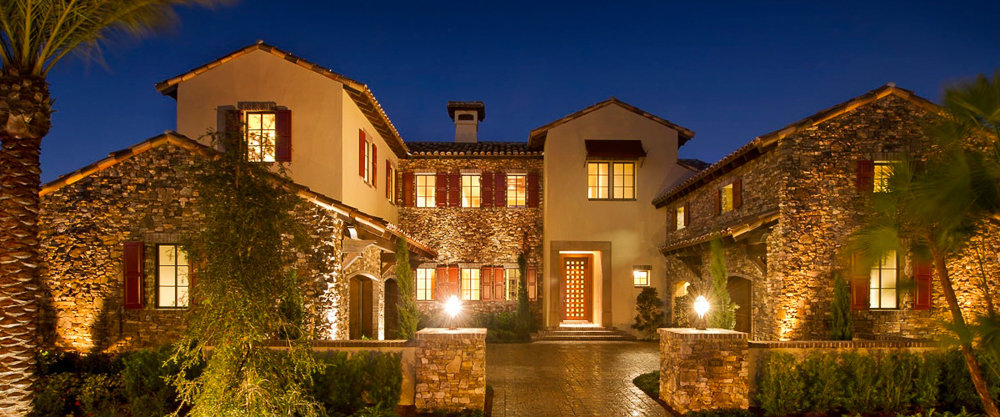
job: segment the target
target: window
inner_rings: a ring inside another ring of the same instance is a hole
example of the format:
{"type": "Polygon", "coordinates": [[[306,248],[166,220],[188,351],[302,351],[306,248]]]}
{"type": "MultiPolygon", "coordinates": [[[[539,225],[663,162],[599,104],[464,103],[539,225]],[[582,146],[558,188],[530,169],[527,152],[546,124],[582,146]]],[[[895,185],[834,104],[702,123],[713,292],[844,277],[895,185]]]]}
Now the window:
{"type": "Polygon", "coordinates": [[[396,188],[396,174],[395,170],[388,159],[385,161],[386,165],[386,178],[385,187],[386,197],[391,204],[395,204],[396,188]]]}
{"type": "Polygon", "coordinates": [[[507,182],[507,207],[526,207],[526,192],[527,176],[523,174],[507,174],[506,180],[507,182]]]}
{"type": "Polygon", "coordinates": [[[734,210],[734,189],[733,184],[729,184],[720,188],[720,212],[728,212],[734,210]]]}
{"type": "Polygon", "coordinates": [[[897,279],[898,275],[897,262],[897,256],[895,251],[890,251],[874,265],[872,266],[870,274],[870,294],[869,301],[871,309],[892,309],[897,308],[897,279]]]}
{"type": "Polygon", "coordinates": [[[461,271],[461,300],[480,300],[480,269],[471,269],[463,268],[461,271]]]}
{"type": "Polygon", "coordinates": [[[370,184],[372,183],[372,178],[373,174],[372,169],[372,142],[368,140],[365,140],[365,146],[364,150],[365,160],[365,167],[364,174],[363,178],[365,183],[370,184]]]}
{"type": "Polygon", "coordinates": [[[462,174],[461,179],[462,207],[481,207],[481,174],[462,174]]]}
{"type": "Polygon", "coordinates": [[[873,191],[877,193],[890,191],[889,180],[894,170],[895,162],[893,161],[874,161],[873,170],[873,191]]]}
{"type": "Polygon", "coordinates": [[[177,244],[162,244],[157,246],[157,306],[166,308],[189,307],[189,267],[186,252],[177,244]]]}
{"type": "Polygon", "coordinates": [[[276,136],[277,136],[275,112],[245,112],[245,123],[247,146],[247,157],[250,162],[274,162],[276,154],[276,136]]]}
{"type": "Polygon", "coordinates": [[[507,300],[517,300],[517,294],[520,277],[520,272],[519,268],[505,268],[505,278],[507,282],[507,300]]]}
{"type": "Polygon", "coordinates": [[[686,227],[685,218],[685,206],[678,206],[676,209],[676,218],[675,222],[676,226],[676,230],[681,230],[686,227]]]}
{"type": "Polygon", "coordinates": [[[434,298],[435,269],[431,268],[418,268],[416,272],[416,300],[421,301],[426,301],[435,299],[434,298]]]}
{"type": "Polygon", "coordinates": [[[635,200],[635,162],[588,162],[588,199],[595,199],[635,200]]]}
{"type": "Polygon", "coordinates": [[[435,196],[436,176],[433,174],[416,174],[416,194],[417,198],[416,205],[418,207],[435,207],[436,201],[435,196]]]}
{"type": "Polygon", "coordinates": [[[650,285],[650,277],[651,265],[634,265],[633,268],[633,283],[635,287],[644,287],[650,285]]]}

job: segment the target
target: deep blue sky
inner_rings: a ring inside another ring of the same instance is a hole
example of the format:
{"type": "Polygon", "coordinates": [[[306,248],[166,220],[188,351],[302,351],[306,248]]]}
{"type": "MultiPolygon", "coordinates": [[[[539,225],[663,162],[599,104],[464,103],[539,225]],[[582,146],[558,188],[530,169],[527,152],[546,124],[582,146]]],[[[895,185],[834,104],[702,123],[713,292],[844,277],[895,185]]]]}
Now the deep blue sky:
{"type": "Polygon", "coordinates": [[[154,91],[154,83],[186,71],[260,39],[369,85],[402,135],[407,141],[452,139],[454,131],[445,109],[446,100],[484,100],[488,115],[480,130],[480,140],[524,141],[530,129],[612,96],[696,131],[696,138],[680,149],[681,156],[713,162],[748,140],[891,81],[937,102],[947,84],[1000,67],[1000,2],[783,2],[755,4],[687,1],[601,2],[409,2],[396,5],[383,1],[245,1],[213,10],[180,9],[181,26],[144,41],[113,42],[104,55],[107,67],[73,58],[63,62],[48,78],[56,101],[53,128],[43,144],[42,175],[45,182],[175,126],[175,101],[154,91]]]}

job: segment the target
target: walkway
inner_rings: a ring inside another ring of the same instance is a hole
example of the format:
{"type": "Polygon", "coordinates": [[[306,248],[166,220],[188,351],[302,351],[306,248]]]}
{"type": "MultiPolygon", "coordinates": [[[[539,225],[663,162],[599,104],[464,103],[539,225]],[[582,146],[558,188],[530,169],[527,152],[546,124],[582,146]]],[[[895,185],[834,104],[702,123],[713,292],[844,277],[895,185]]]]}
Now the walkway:
{"type": "Polygon", "coordinates": [[[545,416],[599,416],[612,417],[669,416],[662,407],[633,385],[631,381],[635,376],[658,369],[658,345],[654,343],[622,342],[537,342],[528,344],[491,344],[487,346],[487,383],[494,388],[493,417],[545,416]]]}

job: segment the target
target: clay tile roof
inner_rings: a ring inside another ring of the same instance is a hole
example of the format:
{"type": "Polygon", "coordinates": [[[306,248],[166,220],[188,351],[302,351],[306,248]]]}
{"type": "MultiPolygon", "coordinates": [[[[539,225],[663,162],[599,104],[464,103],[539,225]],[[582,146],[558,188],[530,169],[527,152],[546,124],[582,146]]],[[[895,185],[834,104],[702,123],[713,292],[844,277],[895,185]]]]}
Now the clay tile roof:
{"type": "Polygon", "coordinates": [[[259,41],[210,62],[181,74],[156,83],[155,87],[162,94],[176,98],[177,85],[218,66],[255,51],[264,51],[342,84],[344,89],[361,110],[369,121],[386,141],[398,157],[403,157],[409,152],[402,138],[367,85],[306,60],[271,45],[259,41]]]}
{"type": "Polygon", "coordinates": [[[912,91],[900,88],[893,83],[890,83],[859,96],[825,109],[782,128],[757,137],[703,170],[698,174],[664,191],[652,201],[655,207],[661,207],[681,197],[716,178],[773,149],[779,140],[850,112],[862,106],[892,95],[907,100],[924,109],[933,113],[940,113],[943,109],[933,102],[918,96],[912,91]]]}
{"type": "Polygon", "coordinates": [[[481,141],[473,143],[441,142],[408,142],[411,156],[422,157],[457,157],[480,156],[541,156],[543,152],[539,149],[530,149],[524,142],[515,142],[481,141]]]}
{"type": "Polygon", "coordinates": [[[602,101],[556,120],[545,125],[532,130],[529,134],[528,147],[542,149],[543,148],[548,130],[573,120],[610,105],[617,105],[623,108],[639,115],[650,119],[678,131],[679,141],[678,147],[682,145],[694,137],[695,133],[691,130],[659,117],[645,111],[622,101],[614,97],[609,98],[609,99],[602,101]]]}
{"type": "Polygon", "coordinates": [[[691,169],[695,171],[701,171],[711,166],[711,163],[698,159],[680,158],[676,161],[681,165],[691,169]]]}

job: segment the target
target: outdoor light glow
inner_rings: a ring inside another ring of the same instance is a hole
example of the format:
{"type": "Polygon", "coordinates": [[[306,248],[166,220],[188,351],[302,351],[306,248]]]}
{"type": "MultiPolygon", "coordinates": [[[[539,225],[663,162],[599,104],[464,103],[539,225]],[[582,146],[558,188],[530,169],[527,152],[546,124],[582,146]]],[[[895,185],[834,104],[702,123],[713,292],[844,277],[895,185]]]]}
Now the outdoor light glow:
{"type": "Polygon", "coordinates": [[[445,310],[452,320],[459,314],[462,308],[462,304],[460,300],[456,296],[452,296],[445,302],[445,310]]]}
{"type": "Polygon", "coordinates": [[[699,317],[699,319],[703,319],[705,314],[710,310],[710,304],[704,296],[698,296],[694,303],[694,308],[699,317]]]}

